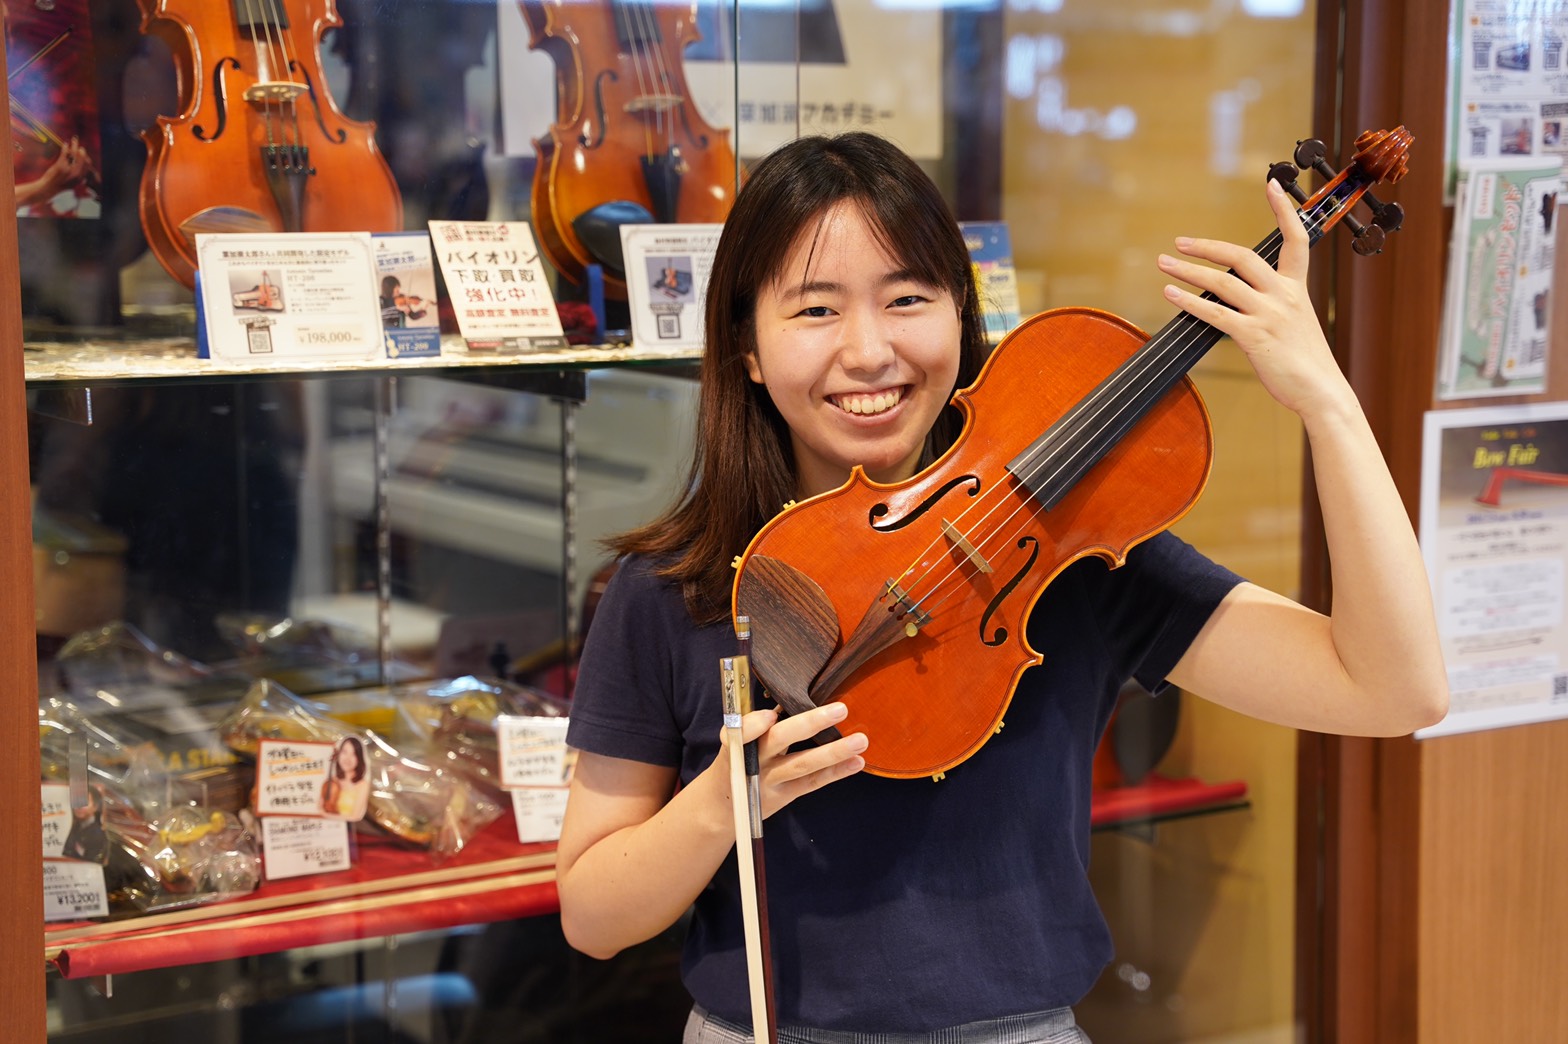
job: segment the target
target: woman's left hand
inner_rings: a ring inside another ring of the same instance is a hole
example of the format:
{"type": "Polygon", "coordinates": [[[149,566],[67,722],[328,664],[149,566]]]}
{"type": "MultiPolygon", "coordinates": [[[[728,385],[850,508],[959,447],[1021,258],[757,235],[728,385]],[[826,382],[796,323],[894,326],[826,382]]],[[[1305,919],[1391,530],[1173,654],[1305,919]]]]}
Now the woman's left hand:
{"type": "Polygon", "coordinates": [[[1283,238],[1277,270],[1252,249],[1223,241],[1182,237],[1174,242],[1180,254],[1220,266],[1215,268],[1168,255],[1159,256],[1159,267],[1167,274],[1218,297],[1221,301],[1206,300],[1189,290],[1168,284],[1164,292],[1170,302],[1230,336],[1246,355],[1267,390],[1278,402],[1303,416],[1322,403],[1341,402],[1352,393],[1326,341],[1307,290],[1309,240],[1294,205],[1277,182],[1269,180],[1266,192],[1283,238]]]}

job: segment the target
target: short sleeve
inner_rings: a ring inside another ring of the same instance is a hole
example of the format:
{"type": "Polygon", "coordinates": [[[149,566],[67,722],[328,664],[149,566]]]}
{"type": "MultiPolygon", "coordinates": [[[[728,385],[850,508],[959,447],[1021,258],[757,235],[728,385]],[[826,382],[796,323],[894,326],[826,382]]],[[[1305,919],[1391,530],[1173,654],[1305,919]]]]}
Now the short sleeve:
{"type": "Polygon", "coordinates": [[[686,614],[677,585],[659,578],[645,559],[625,558],[608,583],[585,639],[573,696],[567,739],[568,745],[587,752],[665,766],[679,766],[682,757],[683,737],[675,715],[673,654],[677,646],[672,625],[686,614]]]}
{"type": "MultiPolygon", "coordinates": [[[[1133,677],[1148,691],[1157,692],[1166,686],[1166,678],[1224,598],[1243,578],[1214,562],[1168,531],[1157,535],[1129,552],[1125,564],[1090,583],[1093,610],[1110,653],[1124,677],[1133,677]]],[[[1102,563],[1085,563],[1092,570],[1104,569],[1102,563]]]]}

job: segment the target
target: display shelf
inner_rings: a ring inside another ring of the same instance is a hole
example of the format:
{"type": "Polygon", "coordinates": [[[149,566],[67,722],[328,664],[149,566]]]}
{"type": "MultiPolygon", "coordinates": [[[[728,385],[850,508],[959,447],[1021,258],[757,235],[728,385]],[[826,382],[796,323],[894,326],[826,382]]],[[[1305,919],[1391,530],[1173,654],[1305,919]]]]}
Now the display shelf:
{"type": "MultiPolygon", "coordinates": [[[[557,912],[554,844],[518,845],[510,818],[503,818],[478,836],[457,858],[435,865],[427,854],[384,841],[362,842],[359,860],[351,870],[263,884],[257,891],[232,900],[112,922],[82,922],[50,927],[44,932],[44,960],[63,977],[77,979],[257,955],[306,946],[506,920],[557,912]]],[[[1246,782],[1205,783],[1199,780],[1152,776],[1140,785],[1097,790],[1092,797],[1091,826],[1099,831],[1248,807],[1246,782]]]]}
{"type": "Polygon", "coordinates": [[[44,961],[64,978],[78,979],[250,956],[301,947],[520,918],[557,911],[554,843],[519,845],[510,815],[492,824],[451,860],[435,863],[427,853],[385,840],[361,839],[358,862],[349,870],[265,883],[255,891],[230,900],[115,921],[74,923],[45,927],[44,961]]]}
{"type": "Polygon", "coordinates": [[[1149,825],[1172,819],[1228,811],[1248,807],[1247,785],[1243,780],[1210,784],[1195,778],[1176,778],[1151,775],[1137,785],[1113,787],[1096,790],[1092,795],[1091,830],[1107,830],[1149,825]]]}
{"type": "Polygon", "coordinates": [[[580,346],[544,351],[471,351],[455,335],[443,335],[441,356],[404,359],[343,359],[331,360],[273,359],[199,359],[195,342],[189,338],[158,338],[136,341],[27,342],[24,346],[24,378],[30,387],[150,380],[217,379],[358,374],[428,374],[446,371],[478,371],[502,369],[580,369],[613,366],[662,365],[700,360],[701,352],[686,348],[676,350],[618,345],[580,346]]]}

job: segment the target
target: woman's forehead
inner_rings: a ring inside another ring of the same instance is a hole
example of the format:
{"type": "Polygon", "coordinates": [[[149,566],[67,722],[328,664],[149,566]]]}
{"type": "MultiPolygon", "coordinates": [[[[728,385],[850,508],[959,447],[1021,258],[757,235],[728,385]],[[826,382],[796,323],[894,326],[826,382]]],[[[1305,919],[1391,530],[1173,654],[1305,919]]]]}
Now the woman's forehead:
{"type": "Polygon", "coordinates": [[[770,281],[770,286],[808,282],[822,265],[845,260],[846,255],[853,257],[863,251],[872,251],[883,262],[897,266],[904,262],[890,249],[886,233],[860,200],[842,199],[824,208],[802,225],[770,281]]]}

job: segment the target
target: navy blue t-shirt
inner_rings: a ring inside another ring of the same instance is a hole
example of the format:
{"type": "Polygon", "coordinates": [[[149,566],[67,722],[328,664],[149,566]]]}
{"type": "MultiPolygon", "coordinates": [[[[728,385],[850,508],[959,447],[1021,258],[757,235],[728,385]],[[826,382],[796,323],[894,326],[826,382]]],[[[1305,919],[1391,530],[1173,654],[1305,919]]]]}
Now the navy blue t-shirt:
{"type": "MultiPolygon", "coordinates": [[[[1001,731],[939,782],[855,775],[797,800],[767,819],[764,840],[779,1023],[844,1031],[927,1032],[983,1019],[1068,1006],[1081,1000],[1112,956],[1111,939],[1088,882],[1091,769],[1094,750],[1126,678],[1157,690],[1220,601],[1240,579],[1167,533],[1134,548],[1122,569],[1110,570],[1097,557],[1072,564],[1050,584],[1031,614],[1028,638],[1045,659],[1023,674],[1001,731]]],[[[717,756],[722,722],[719,660],[736,652],[733,630],[726,624],[695,628],[677,586],[655,577],[647,561],[624,560],[605,593],[585,642],[567,743],[592,753],[677,768],[687,783],[717,756]]],[[[697,900],[683,959],[683,980],[696,1001],[711,1012],[744,1026],[750,1019],[737,865],[733,851],[697,900]]]]}

